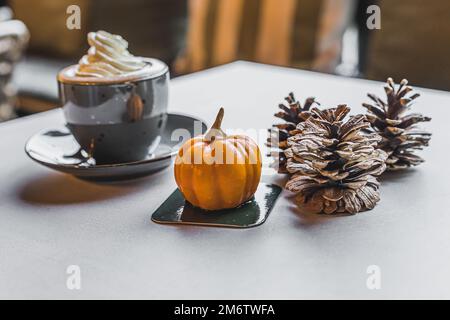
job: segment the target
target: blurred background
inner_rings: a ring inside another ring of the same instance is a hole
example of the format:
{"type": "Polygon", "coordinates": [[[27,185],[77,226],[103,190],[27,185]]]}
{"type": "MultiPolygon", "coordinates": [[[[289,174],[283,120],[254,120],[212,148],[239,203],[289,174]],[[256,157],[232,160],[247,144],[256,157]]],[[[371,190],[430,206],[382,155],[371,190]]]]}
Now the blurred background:
{"type": "Polygon", "coordinates": [[[88,48],[86,37],[88,32],[102,29],[123,36],[130,44],[130,52],[136,55],[156,57],[168,63],[174,77],[238,60],[245,60],[354,77],[358,77],[384,81],[389,75],[397,79],[408,78],[413,85],[450,91],[450,67],[448,63],[450,56],[450,1],[446,0],[371,0],[106,0],[0,0],[0,121],[44,111],[58,106],[56,76],[58,70],[67,65],[76,63],[88,48]],[[80,29],[69,30],[66,26],[69,5],[78,5],[81,10],[80,29]],[[377,5],[380,10],[379,29],[369,28],[373,5],[377,5]]]}

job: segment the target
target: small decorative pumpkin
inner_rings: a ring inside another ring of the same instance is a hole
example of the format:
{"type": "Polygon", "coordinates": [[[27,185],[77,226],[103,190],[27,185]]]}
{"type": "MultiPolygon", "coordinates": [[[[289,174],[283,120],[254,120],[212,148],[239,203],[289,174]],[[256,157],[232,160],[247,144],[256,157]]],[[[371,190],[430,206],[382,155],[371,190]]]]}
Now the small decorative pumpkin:
{"type": "Polygon", "coordinates": [[[185,199],[193,205],[206,210],[216,210],[232,208],[236,207],[252,198],[259,184],[262,164],[260,151],[258,146],[250,137],[243,135],[227,135],[220,129],[225,110],[221,108],[213,125],[205,135],[195,137],[187,141],[180,149],[175,161],[175,178],[178,186],[185,199]]]}

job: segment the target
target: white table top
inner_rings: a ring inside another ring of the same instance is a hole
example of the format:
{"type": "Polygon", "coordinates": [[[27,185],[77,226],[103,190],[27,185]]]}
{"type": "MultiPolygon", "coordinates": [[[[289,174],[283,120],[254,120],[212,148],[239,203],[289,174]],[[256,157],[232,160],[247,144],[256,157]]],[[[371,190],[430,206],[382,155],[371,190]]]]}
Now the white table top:
{"type": "MultiPolygon", "coordinates": [[[[63,123],[62,112],[57,110],[0,124],[1,179],[0,184],[0,298],[106,298],[185,299],[246,298],[250,299],[355,298],[450,298],[450,213],[448,207],[450,196],[450,171],[448,167],[450,144],[450,93],[419,88],[421,95],[415,106],[416,110],[434,118],[426,127],[433,133],[430,147],[421,154],[428,160],[425,164],[404,174],[389,175],[383,179],[381,191],[382,200],[374,210],[353,216],[335,218],[315,215],[298,215],[288,191],[283,192],[267,222],[260,227],[243,230],[197,227],[179,227],[159,225],[150,221],[151,214],[176,187],[171,168],[145,178],[124,183],[98,184],[84,181],[49,170],[29,160],[23,151],[25,140],[37,131],[63,123]],[[80,265],[82,290],[68,290],[66,286],[66,268],[70,265],[80,265]],[[381,269],[381,290],[368,290],[366,268],[375,264],[381,269]]],[[[382,83],[333,76],[243,62],[236,63],[175,79],[172,83],[170,110],[196,115],[211,122],[219,105],[226,108],[224,126],[228,128],[244,128],[266,129],[274,122],[273,114],[285,95],[292,89],[301,101],[308,96],[316,96],[324,106],[335,106],[340,103],[347,103],[353,108],[352,113],[362,112],[361,103],[366,101],[365,92],[383,94],[382,83]]],[[[281,176],[265,171],[264,181],[283,181],[281,176]]]]}

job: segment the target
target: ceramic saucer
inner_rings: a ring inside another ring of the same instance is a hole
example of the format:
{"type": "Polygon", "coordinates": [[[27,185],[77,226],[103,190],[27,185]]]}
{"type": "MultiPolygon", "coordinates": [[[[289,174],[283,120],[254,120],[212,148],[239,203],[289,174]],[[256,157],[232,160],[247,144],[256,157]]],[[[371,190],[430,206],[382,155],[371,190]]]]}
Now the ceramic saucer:
{"type": "Polygon", "coordinates": [[[111,164],[102,164],[96,165],[94,159],[88,157],[87,153],[82,150],[68,129],[64,126],[49,130],[42,131],[31,137],[27,142],[25,146],[25,151],[30,158],[39,163],[52,169],[86,179],[104,180],[128,179],[146,175],[162,169],[170,165],[180,146],[188,139],[199,133],[194,130],[200,125],[195,125],[195,121],[200,121],[202,133],[206,131],[207,127],[203,121],[186,115],[178,114],[168,114],[168,120],[159,145],[153,150],[151,150],[146,158],[142,160],[134,162],[111,164]]]}

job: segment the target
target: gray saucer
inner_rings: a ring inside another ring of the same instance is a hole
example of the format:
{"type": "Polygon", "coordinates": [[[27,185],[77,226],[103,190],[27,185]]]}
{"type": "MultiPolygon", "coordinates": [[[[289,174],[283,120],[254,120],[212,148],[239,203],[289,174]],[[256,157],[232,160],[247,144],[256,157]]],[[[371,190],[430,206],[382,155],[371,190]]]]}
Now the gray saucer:
{"type": "Polygon", "coordinates": [[[96,165],[94,159],[88,157],[86,152],[82,150],[68,129],[64,126],[49,130],[42,131],[31,137],[27,142],[25,146],[25,151],[30,158],[39,163],[52,169],[73,175],[84,179],[103,180],[129,179],[146,175],[162,169],[170,165],[179,148],[187,139],[196,135],[195,129],[201,125],[202,134],[206,131],[207,127],[203,121],[186,115],[178,114],[168,114],[168,120],[164,131],[161,137],[161,141],[155,149],[150,151],[148,156],[142,160],[134,162],[111,164],[104,164],[96,165]],[[195,126],[195,121],[201,121],[195,126]]]}

